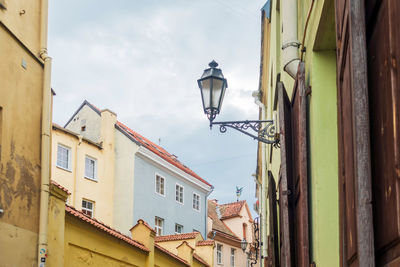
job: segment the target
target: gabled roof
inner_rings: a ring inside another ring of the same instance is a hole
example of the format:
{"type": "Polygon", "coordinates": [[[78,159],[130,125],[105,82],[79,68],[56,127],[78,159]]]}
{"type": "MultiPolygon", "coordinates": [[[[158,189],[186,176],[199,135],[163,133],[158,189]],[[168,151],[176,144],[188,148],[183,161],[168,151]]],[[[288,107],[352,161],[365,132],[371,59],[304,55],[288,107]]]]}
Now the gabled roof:
{"type": "Polygon", "coordinates": [[[183,164],[173,155],[169,153],[163,148],[157,145],[141,135],[131,129],[122,123],[117,120],[116,128],[130,136],[136,143],[138,143],[157,155],[171,164],[180,169],[186,173],[196,178],[196,179],[211,187],[213,186],[203,179],[193,171],[183,164]]]}
{"type": "Polygon", "coordinates": [[[125,235],[105,224],[93,218],[91,218],[79,211],[72,207],[68,205],[67,204],[65,209],[67,213],[81,220],[86,222],[103,231],[108,234],[117,238],[133,246],[138,248],[143,251],[148,252],[149,252],[149,249],[147,248],[142,244],[125,235]]]}
{"type": "Polygon", "coordinates": [[[84,100],[84,101],[76,111],[70,118],[64,126],[64,128],[68,125],[78,112],[86,105],[88,106],[99,115],[101,115],[101,110],[87,101],[88,100],[84,100]]]}
{"type": "Polygon", "coordinates": [[[198,232],[190,232],[192,233],[187,233],[171,235],[160,236],[156,236],[155,238],[155,242],[176,241],[179,240],[183,240],[192,239],[197,237],[197,235],[202,235],[198,232]]]}
{"type": "Polygon", "coordinates": [[[208,200],[208,217],[210,217],[211,218],[213,222],[212,227],[212,231],[215,231],[216,234],[220,234],[226,238],[232,239],[232,240],[240,242],[241,241],[239,237],[220,219],[217,213],[217,208],[219,208],[219,206],[216,202],[212,200],[208,200]]]}
{"type": "Polygon", "coordinates": [[[70,195],[72,194],[68,191],[69,190],[59,184],[53,180],[51,180],[51,184],[52,184],[60,189],[69,195],[70,195]]]}
{"type": "MultiPolygon", "coordinates": [[[[205,184],[213,188],[213,186],[203,179],[192,170],[179,161],[176,156],[169,153],[163,148],[152,142],[138,133],[134,131],[118,120],[115,127],[128,137],[131,140],[137,144],[143,146],[160,157],[164,160],[190,175],[205,184]]],[[[69,123],[82,108],[87,105],[94,111],[101,116],[101,110],[97,107],[86,100],[84,101],[75,113],[71,117],[65,125],[65,128],[69,123]]]]}
{"type": "Polygon", "coordinates": [[[240,201],[231,203],[223,204],[219,205],[220,210],[221,214],[221,218],[219,219],[223,220],[226,219],[240,216],[240,212],[246,201],[244,200],[242,201],[240,201]]]}

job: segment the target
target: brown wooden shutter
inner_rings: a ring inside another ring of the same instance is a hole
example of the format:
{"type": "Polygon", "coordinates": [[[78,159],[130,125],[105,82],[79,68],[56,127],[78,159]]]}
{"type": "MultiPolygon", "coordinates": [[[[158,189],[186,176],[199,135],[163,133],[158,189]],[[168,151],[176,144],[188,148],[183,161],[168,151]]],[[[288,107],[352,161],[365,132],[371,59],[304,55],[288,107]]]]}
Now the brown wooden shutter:
{"type": "Polygon", "coordinates": [[[293,184],[292,188],[294,189],[293,195],[291,195],[291,201],[293,201],[294,213],[294,220],[295,258],[296,266],[303,267],[309,267],[309,255],[308,204],[308,191],[307,156],[307,133],[306,110],[305,77],[305,63],[301,61],[293,90],[292,105],[292,116],[293,160],[293,184]]]}
{"type": "Polygon", "coordinates": [[[367,23],[368,75],[370,109],[372,178],[373,188],[373,202],[376,260],[377,266],[400,266],[400,69],[398,65],[400,61],[400,0],[390,0],[374,1],[368,0],[366,4],[367,23]]]}
{"type": "Polygon", "coordinates": [[[293,222],[293,215],[291,203],[289,200],[289,195],[293,193],[293,188],[290,186],[293,184],[292,173],[292,133],[291,110],[291,104],[287,95],[286,91],[282,82],[277,83],[278,94],[279,116],[279,122],[281,154],[280,181],[279,179],[279,214],[280,218],[281,264],[283,266],[294,266],[293,222]]]}
{"type": "Polygon", "coordinates": [[[370,179],[369,123],[368,116],[368,97],[366,71],[364,0],[335,0],[336,20],[337,66],[338,106],[338,132],[339,154],[339,196],[340,230],[340,250],[341,266],[374,266],[374,254],[372,224],[372,201],[370,179]]]}
{"type": "Polygon", "coordinates": [[[276,185],[275,180],[271,172],[269,170],[268,175],[268,188],[269,210],[270,214],[269,215],[269,220],[270,234],[268,248],[268,258],[269,262],[268,266],[275,267],[279,267],[279,247],[278,240],[279,242],[278,229],[278,225],[277,210],[276,185]]]}

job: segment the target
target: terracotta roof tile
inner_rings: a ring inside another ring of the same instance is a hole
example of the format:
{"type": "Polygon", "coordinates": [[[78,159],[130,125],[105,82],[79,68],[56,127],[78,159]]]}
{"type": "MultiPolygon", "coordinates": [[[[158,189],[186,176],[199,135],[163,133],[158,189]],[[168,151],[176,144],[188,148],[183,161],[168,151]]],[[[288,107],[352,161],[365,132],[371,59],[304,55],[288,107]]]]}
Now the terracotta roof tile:
{"type": "Polygon", "coordinates": [[[174,258],[179,261],[188,266],[190,266],[190,264],[185,260],[181,258],[164,248],[157,244],[154,244],[155,248],[174,258]]]}
{"type": "Polygon", "coordinates": [[[196,246],[202,246],[215,245],[215,244],[214,240],[205,240],[201,241],[198,241],[196,244],[196,246]]]}
{"type": "Polygon", "coordinates": [[[242,208],[245,203],[245,200],[241,201],[231,203],[223,204],[219,205],[221,214],[221,218],[222,220],[234,217],[240,216],[240,212],[242,208]]]}
{"type": "Polygon", "coordinates": [[[208,265],[208,263],[203,260],[200,256],[195,253],[193,255],[194,260],[195,259],[204,265],[208,267],[210,267],[210,265],[208,265]]]}
{"type": "Polygon", "coordinates": [[[68,194],[68,195],[72,194],[68,191],[69,190],[59,184],[53,180],[51,180],[51,184],[52,184],[68,194]]]}
{"type": "Polygon", "coordinates": [[[112,236],[124,241],[129,244],[142,250],[142,251],[149,252],[149,249],[147,248],[142,244],[123,234],[114,229],[113,229],[109,226],[93,218],[91,218],[81,212],[70,206],[66,205],[66,212],[88,223],[112,236]]]}
{"type": "Polygon", "coordinates": [[[222,233],[226,236],[224,237],[229,237],[229,238],[240,242],[240,240],[234,232],[230,229],[226,225],[218,216],[217,211],[217,207],[221,206],[216,203],[216,202],[212,200],[208,200],[208,217],[210,217],[211,218],[213,222],[212,227],[212,231],[216,231],[217,232],[222,233]]]}
{"type": "Polygon", "coordinates": [[[195,237],[201,233],[197,232],[190,232],[192,233],[177,234],[173,235],[157,236],[155,238],[155,242],[161,242],[170,241],[181,240],[197,238],[195,237]]]}
{"type": "Polygon", "coordinates": [[[169,153],[163,148],[157,145],[141,135],[131,129],[122,123],[118,121],[117,121],[116,125],[135,140],[144,146],[148,149],[168,162],[173,165],[202,182],[209,186],[213,186],[203,179],[193,171],[183,164],[173,155],[169,153]]]}

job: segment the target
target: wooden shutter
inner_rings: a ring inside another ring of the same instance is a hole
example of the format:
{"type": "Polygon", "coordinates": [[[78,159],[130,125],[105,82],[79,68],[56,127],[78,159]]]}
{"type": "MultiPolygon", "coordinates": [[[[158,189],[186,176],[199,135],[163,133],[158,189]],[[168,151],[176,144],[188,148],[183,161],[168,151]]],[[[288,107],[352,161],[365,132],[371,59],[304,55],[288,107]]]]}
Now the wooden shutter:
{"type": "Polygon", "coordinates": [[[335,0],[336,18],[337,64],[338,110],[339,173],[340,245],[341,266],[374,266],[374,245],[373,237],[370,174],[369,124],[368,113],[368,97],[366,73],[366,60],[364,0],[335,0]]]}
{"type": "Polygon", "coordinates": [[[281,266],[294,266],[294,259],[293,255],[294,251],[293,237],[293,215],[291,203],[289,200],[289,195],[292,195],[293,189],[291,186],[293,184],[292,173],[292,133],[291,110],[291,104],[287,95],[286,91],[282,82],[277,82],[279,112],[279,119],[281,163],[279,185],[279,205],[280,227],[280,234],[281,246],[280,250],[281,254],[281,266]]]}
{"type": "Polygon", "coordinates": [[[306,111],[305,78],[305,69],[304,62],[301,62],[299,66],[292,97],[292,136],[293,140],[292,144],[293,150],[293,183],[292,187],[294,190],[291,199],[294,210],[294,231],[295,253],[295,258],[296,266],[303,267],[309,267],[309,242],[308,219],[308,191],[307,156],[307,132],[306,111]]]}
{"type": "Polygon", "coordinates": [[[269,213],[270,211],[269,217],[270,237],[268,238],[269,242],[268,247],[268,260],[269,262],[267,266],[274,267],[279,267],[279,247],[278,240],[279,242],[278,229],[278,225],[277,210],[276,203],[277,205],[276,190],[276,185],[275,180],[271,172],[268,170],[268,189],[269,209],[269,213]]]}
{"type": "Polygon", "coordinates": [[[373,202],[376,261],[377,266],[400,266],[400,70],[398,65],[400,61],[400,0],[390,0],[374,1],[368,0],[366,4],[367,23],[368,77],[370,110],[371,140],[371,162],[373,190],[373,202]]]}

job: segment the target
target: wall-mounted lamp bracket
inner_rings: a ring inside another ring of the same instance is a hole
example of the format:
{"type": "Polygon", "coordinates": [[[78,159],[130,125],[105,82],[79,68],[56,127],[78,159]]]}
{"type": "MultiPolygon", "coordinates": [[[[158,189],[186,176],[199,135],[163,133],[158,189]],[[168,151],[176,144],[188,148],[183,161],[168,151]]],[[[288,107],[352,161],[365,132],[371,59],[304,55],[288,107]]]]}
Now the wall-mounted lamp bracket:
{"type": "Polygon", "coordinates": [[[276,133],[276,128],[273,120],[247,120],[243,121],[234,121],[216,122],[210,121],[210,129],[214,125],[218,125],[221,133],[225,133],[228,127],[234,129],[247,135],[259,141],[264,143],[273,145],[275,148],[279,147],[279,133],[276,133]]]}

